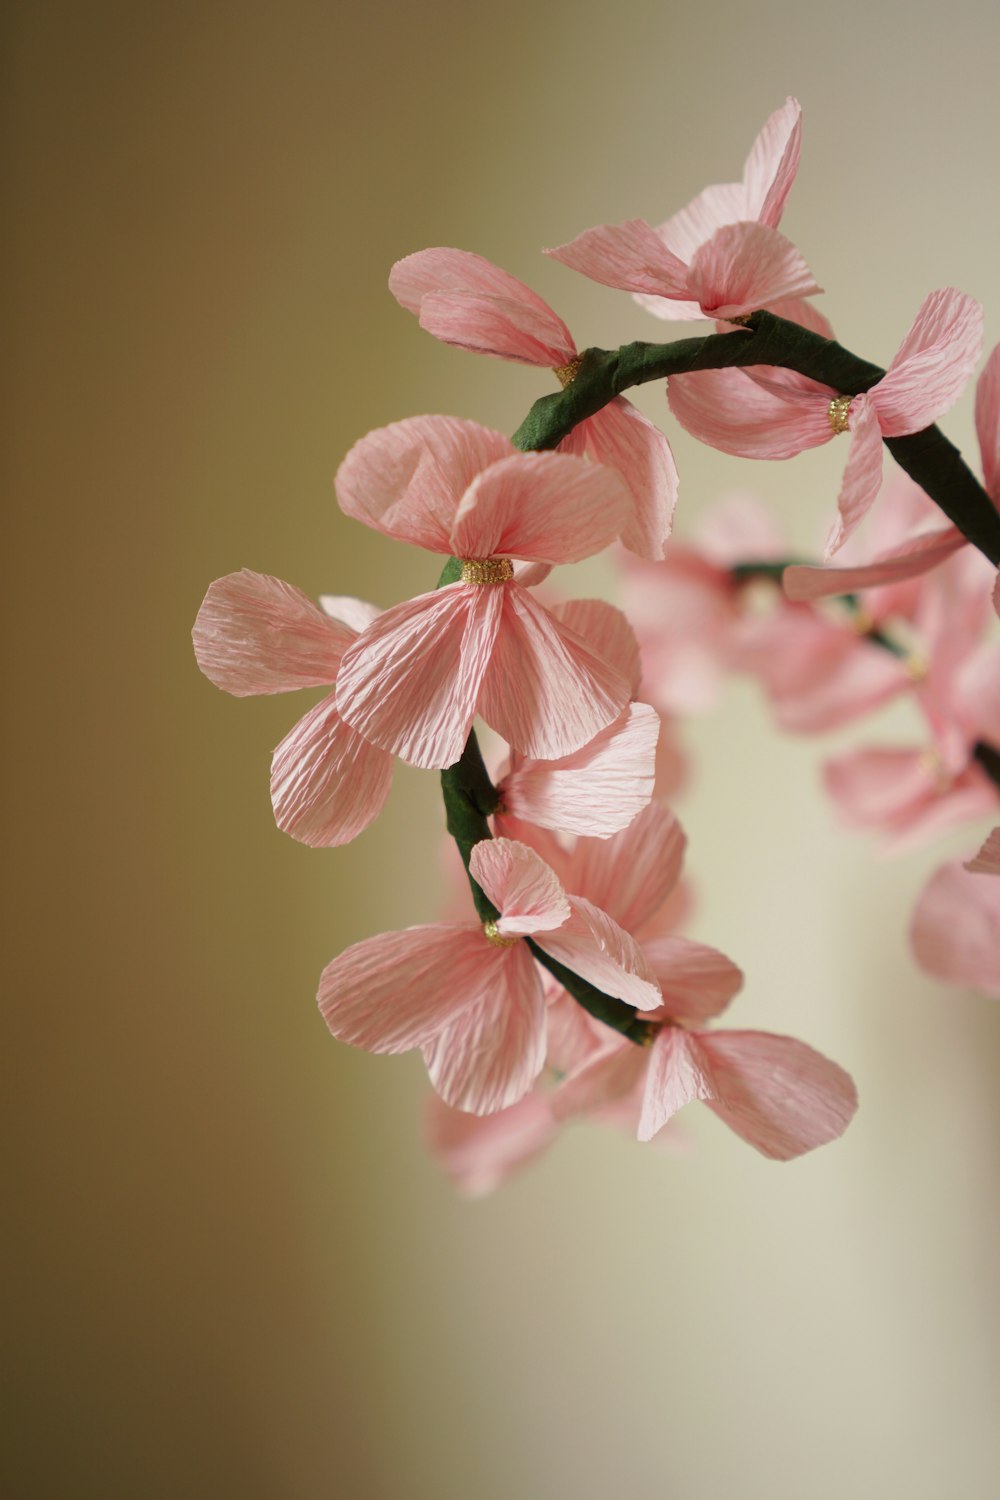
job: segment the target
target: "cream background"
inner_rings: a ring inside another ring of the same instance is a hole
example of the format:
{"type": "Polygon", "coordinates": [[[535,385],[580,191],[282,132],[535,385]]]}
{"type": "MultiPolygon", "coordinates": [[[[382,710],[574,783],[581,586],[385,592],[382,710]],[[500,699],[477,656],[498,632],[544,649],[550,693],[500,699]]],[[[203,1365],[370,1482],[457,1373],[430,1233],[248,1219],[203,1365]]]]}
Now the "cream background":
{"type": "MultiPolygon", "coordinates": [[[[241,1496],[250,1500],[505,1500],[509,1497],[988,1498],[997,1476],[998,1011],[986,1000],[926,983],[908,960],[905,919],[929,868],[967,837],[893,865],[838,829],[816,786],[820,746],[778,738],[752,690],[735,687],[720,715],[692,726],[698,781],[682,805],[701,902],[696,927],[749,971],[737,1023],[794,1031],[852,1069],[864,1102],[843,1143],[785,1168],[768,1163],[694,1110],[692,1154],[678,1161],[584,1128],[493,1201],[461,1203],[421,1151],[419,1061],[369,1058],[330,1041],[312,1003],[319,970],[348,941],[435,916],[439,807],[433,776],[402,772],[380,823],[348,850],[317,854],[275,832],[266,797],[267,756],[298,710],[290,700],[233,702],[196,673],[188,633],[207,582],[241,565],[387,604],[431,584],[437,564],[349,523],[335,510],[329,478],[349,444],[370,428],[418,411],[450,411],[513,430],[544,379],[440,347],[385,292],[391,261],[426,244],[472,247],[533,283],[588,344],[657,334],[646,314],[537,255],[594,222],[667,214],[705,183],[735,176],[755,129],[790,91],[805,105],[804,163],[784,223],[829,291],[823,304],[847,345],[886,361],[928,289],[952,283],[985,300],[990,346],[999,338],[996,9],[993,4],[525,4],[58,4],[11,5],[4,20],[4,110],[8,728],[11,1123],[16,1234],[8,1238],[14,1328],[6,1492],[23,1500],[241,1496]]],[[[777,499],[803,547],[825,528],[844,450],[831,447],[784,466],[750,467],[679,437],[683,524],[725,487],[746,483],[777,499]]],[[[971,395],[945,425],[971,445],[971,395]]]]}

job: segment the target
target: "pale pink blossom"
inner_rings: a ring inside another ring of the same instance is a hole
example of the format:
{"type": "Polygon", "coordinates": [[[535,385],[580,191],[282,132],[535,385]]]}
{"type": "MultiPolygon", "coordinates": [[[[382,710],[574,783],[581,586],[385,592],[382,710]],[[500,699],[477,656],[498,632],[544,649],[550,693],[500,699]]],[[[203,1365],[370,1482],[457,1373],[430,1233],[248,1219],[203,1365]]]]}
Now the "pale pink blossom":
{"type": "Polygon", "coordinates": [[[441,768],[457,762],[477,711],[520,754],[549,760],[578,750],[621,715],[629,699],[628,683],[579,634],[537,603],[515,574],[512,558],[545,565],[578,561],[603,549],[621,532],[631,505],[623,481],[611,470],[562,453],[517,453],[507,438],[470,421],[434,416],[409,419],[370,433],[353,447],[336,474],[337,496],[344,512],[386,534],[463,561],[461,580],[391,608],[377,618],[344,654],[337,680],[337,706],[343,718],[365,738],[414,765],[441,768]]]}
{"type": "MultiPolygon", "coordinates": [[[[201,670],[217,686],[237,696],[279,693],[304,688],[335,685],[343,655],[378,613],[375,607],[355,599],[325,596],[322,611],[294,586],[268,575],[243,570],[215,581],[208,590],[193,629],[194,650],[201,670]]],[[[380,812],[390,789],[392,757],[369,743],[340,718],[332,692],[302,718],[273,752],[270,792],[277,825],[300,841],[313,846],[341,845],[355,838],[380,812]]]]}
{"type": "Polygon", "coordinates": [[[552,1144],[561,1127],[553,1116],[549,1094],[536,1090],[505,1109],[481,1117],[450,1107],[436,1094],[431,1094],[425,1103],[424,1132],[428,1149],[457,1188],[467,1197],[480,1198],[494,1191],[516,1173],[538,1158],[552,1144]]]}
{"type": "Polygon", "coordinates": [[[671,219],[654,229],[643,218],[589,229],[568,244],[545,253],[589,277],[611,287],[631,291],[648,308],[663,318],[710,318],[732,320],[785,298],[809,296],[821,290],[798,250],[776,228],[797,170],[801,132],[800,107],[792,98],[768,119],[747,158],[742,183],[709,186],[671,219]]]}
{"type": "Polygon", "coordinates": [[[983,879],[954,860],[936,871],[920,896],[911,924],[910,935],[914,953],[921,967],[936,978],[971,987],[993,998],[1000,998],[1000,881],[983,879]]]}
{"type": "Polygon", "coordinates": [[[1000,874],[1000,826],[991,831],[979,852],[970,860],[965,863],[964,868],[973,873],[1000,874]]]}
{"type": "Polygon", "coordinates": [[[421,1049],[435,1090],[453,1107],[484,1115],[522,1100],[541,1071],[546,1056],[546,1011],[540,975],[524,938],[530,936],[539,948],[605,993],[643,1011],[656,1008],[661,996],[649,963],[632,937],[594,903],[566,893],[553,870],[529,847],[507,838],[479,842],[471,852],[470,873],[499,912],[494,922],[434,924],[376,936],[350,947],[324,969],[317,999],[330,1031],[341,1040],[379,1054],[421,1049]]]}
{"type": "MultiPolygon", "coordinates": [[[[394,265],[389,278],[390,290],[403,307],[418,315],[422,327],[442,341],[466,350],[553,370],[564,384],[574,379],[579,350],[564,323],[540,297],[519,280],[478,255],[457,249],[435,248],[410,255],[394,265]]],[[[677,472],[670,446],[664,434],[623,397],[617,397],[600,411],[581,422],[559,445],[558,451],[579,453],[620,472],[632,496],[632,513],[621,533],[624,545],[644,557],[661,558],[670,532],[677,494],[677,472]]]]}

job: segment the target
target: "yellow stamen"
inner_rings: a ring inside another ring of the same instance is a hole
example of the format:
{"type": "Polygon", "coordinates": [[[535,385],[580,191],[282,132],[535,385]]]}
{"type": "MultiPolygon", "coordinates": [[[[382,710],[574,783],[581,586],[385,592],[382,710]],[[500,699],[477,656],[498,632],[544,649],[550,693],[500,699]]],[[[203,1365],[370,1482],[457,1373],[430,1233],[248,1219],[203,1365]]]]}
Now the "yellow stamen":
{"type": "Polygon", "coordinates": [[[925,680],[929,672],[929,662],[925,654],[914,651],[903,662],[905,673],[912,682],[919,682],[925,680]]]}
{"type": "Polygon", "coordinates": [[[484,559],[462,559],[461,582],[478,585],[493,585],[503,583],[513,578],[513,564],[509,558],[488,558],[484,559]]]}
{"type": "Polygon", "coordinates": [[[582,363],[582,356],[577,356],[564,365],[556,368],[554,372],[563,389],[567,388],[573,381],[578,373],[582,363]]]}
{"type": "Polygon", "coordinates": [[[495,946],[505,948],[514,946],[519,940],[518,936],[510,936],[500,933],[495,919],[488,919],[483,925],[484,934],[487,940],[495,946]]]}
{"type": "Polygon", "coordinates": [[[848,430],[848,420],[852,399],[848,396],[840,396],[832,399],[828,407],[828,418],[833,434],[838,435],[848,430]]]}
{"type": "Polygon", "coordinates": [[[943,793],[949,790],[951,785],[951,777],[939,752],[935,748],[930,748],[921,753],[918,761],[920,768],[933,780],[935,792],[943,793]]]}

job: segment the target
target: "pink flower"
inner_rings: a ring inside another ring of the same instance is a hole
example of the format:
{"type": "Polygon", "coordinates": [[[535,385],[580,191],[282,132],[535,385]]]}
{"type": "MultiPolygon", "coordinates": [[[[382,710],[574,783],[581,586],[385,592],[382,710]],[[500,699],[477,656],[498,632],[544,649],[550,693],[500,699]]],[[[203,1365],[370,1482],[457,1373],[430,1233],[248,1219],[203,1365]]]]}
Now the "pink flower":
{"type": "MultiPolygon", "coordinates": [[[[564,385],[576,374],[579,353],[567,328],[546,303],[525,284],[478,255],[457,249],[435,248],[413,254],[395,264],[389,278],[390,290],[403,307],[418,315],[422,327],[442,341],[467,350],[553,370],[564,385]]],[[[580,453],[621,473],[632,496],[632,513],[621,534],[624,545],[642,556],[662,559],[677,497],[677,471],[667,438],[623,397],[618,397],[591,418],[583,420],[559,446],[559,451],[580,453]]]]}
{"type": "Polygon", "coordinates": [[[578,750],[621,714],[629,699],[628,683],[576,632],[539,605],[517,578],[511,558],[549,565],[580,560],[602,550],[621,532],[630,504],[623,482],[611,471],[566,454],[517,454],[507,438],[470,421],[433,416],[408,419],[368,434],[349,452],[336,477],[337,496],[344,512],[386,534],[462,560],[461,580],[391,608],[377,618],[344,654],[337,680],[337,707],[344,720],[368,740],[414,765],[441,768],[458,761],[477,712],[521,754],[551,759],[578,750]]]}
{"type": "Polygon", "coordinates": [[[487,1114],[511,1106],[524,1097],[544,1065],[546,1050],[546,1012],[540,975],[523,937],[530,936],[540,949],[607,994],[645,1011],[657,1007],[661,997],[650,967],[634,940],[592,902],[566,894],[555,873],[529,847],[509,839],[481,841],[472,851],[469,870],[500,914],[491,923],[432,924],[380,935],[352,946],[327,966],[320,981],[318,1002],[331,1033],[342,1040],[376,1053],[398,1053],[421,1048],[434,1087],[448,1105],[477,1114],[487,1114]]]}
{"type": "Polygon", "coordinates": [[[549,1094],[534,1091],[507,1108],[485,1116],[477,1116],[449,1107],[434,1093],[426,1101],[424,1125],[427,1147],[457,1188],[468,1197],[479,1198],[492,1192],[543,1153],[555,1139],[560,1126],[552,1114],[549,1094]]]}
{"type": "Polygon", "coordinates": [[[918,962],[923,969],[939,979],[968,986],[994,998],[1000,998],[1000,881],[982,879],[955,861],[943,866],[934,874],[919,899],[910,928],[911,943],[918,962]]]}
{"type": "MultiPolygon", "coordinates": [[[[208,590],[192,630],[196,657],[201,670],[217,686],[239,697],[336,684],[343,655],[379,611],[359,600],[329,596],[323,600],[325,614],[294,586],[267,575],[243,570],[215,581],[208,590]]],[[[332,692],[300,720],[273,753],[270,792],[277,825],[300,841],[313,846],[341,845],[355,838],[380,812],[390,789],[392,757],[367,742],[340,718],[332,692]]]]}
{"type": "Polygon", "coordinates": [[[767,368],[695,372],[670,379],[667,396],[680,424],[703,442],[739,456],[782,459],[827,442],[844,431],[850,432],[850,447],[838,501],[838,517],[827,542],[826,557],[837,551],[872,506],[881,483],[883,438],[910,435],[931,424],[956,402],[981,353],[983,316],[980,303],[950,287],[928,295],[884,376],[870,391],[850,398],[801,374],[767,368]]]}
{"type": "Polygon", "coordinates": [[[977,855],[965,863],[964,868],[973,873],[1000,874],[1000,826],[990,833],[977,855]]]}
{"type": "Polygon", "coordinates": [[[742,183],[708,187],[675,216],[655,230],[643,218],[594,228],[547,254],[596,281],[635,293],[643,305],[665,318],[711,317],[730,321],[784,298],[807,296],[821,291],[800,253],[776,228],[797,170],[800,145],[800,107],[791,99],[766,122],[748,157],[742,183]]]}

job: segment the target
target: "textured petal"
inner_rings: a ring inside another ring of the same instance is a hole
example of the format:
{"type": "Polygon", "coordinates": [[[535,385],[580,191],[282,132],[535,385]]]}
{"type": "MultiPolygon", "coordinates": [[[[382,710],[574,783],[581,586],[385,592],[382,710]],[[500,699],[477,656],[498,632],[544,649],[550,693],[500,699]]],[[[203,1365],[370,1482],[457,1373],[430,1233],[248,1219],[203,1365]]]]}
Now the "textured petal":
{"type": "Polygon", "coordinates": [[[977,855],[972,859],[964,864],[964,869],[973,873],[1000,874],[1000,826],[991,832],[977,855]]]}
{"type": "Polygon", "coordinates": [[[581,636],[628,682],[633,696],[637,693],[642,671],[639,645],[635,633],[623,611],[605,601],[589,599],[585,600],[573,600],[553,606],[551,612],[561,621],[581,636]]]}
{"type": "Polygon", "coordinates": [[[704,1053],[708,1058],[721,1096],[708,1106],[739,1136],[771,1159],[787,1160],[840,1137],[857,1109],[857,1094],[851,1077],[841,1068],[805,1044],[793,1038],[754,1031],[704,1032],[698,1037],[704,1053]]]}
{"type": "Polygon", "coordinates": [[[473,481],[459,507],[450,536],[450,550],[460,558],[507,556],[553,564],[577,562],[607,548],[629,522],[632,501],[623,479],[614,471],[565,453],[532,453],[515,455],[491,466],[473,481]]]}
{"type": "Polygon", "coordinates": [[[651,1049],[638,1131],[639,1141],[650,1141],[673,1115],[686,1104],[695,1100],[712,1101],[719,1095],[711,1065],[700,1044],[701,1039],[678,1027],[666,1026],[658,1034],[651,1049]]]}
{"type": "Polygon", "coordinates": [[[450,530],[462,496],[479,471],[514,452],[508,437],[473,422],[445,416],[413,417],[368,433],[351,448],[334,479],[338,501],[344,513],[386,534],[439,553],[451,553],[450,530]]]}
{"type": "Polygon", "coordinates": [[[353,633],[359,633],[375,620],[381,612],[380,608],[374,604],[348,596],[325,594],[319,596],[318,603],[326,615],[348,626],[353,633]]]}
{"type": "Polygon", "coordinates": [[[986,490],[996,505],[1000,508],[1000,343],[991,352],[977,383],[975,406],[975,418],[986,490]]]}
{"type": "Polygon", "coordinates": [[[841,546],[861,522],[878,495],[882,476],[882,435],[874,403],[869,395],[859,395],[852,400],[849,415],[850,447],[838,499],[838,518],[832,527],[827,542],[825,554],[828,559],[841,546]]]}
{"type": "Polygon", "coordinates": [[[648,1052],[630,1042],[613,1042],[572,1070],[552,1094],[552,1108],[556,1120],[565,1120],[584,1114],[594,1113],[631,1095],[644,1075],[648,1062],[648,1052]]]}
{"type": "Polygon", "coordinates": [[[503,607],[503,587],[454,584],[407,601],[381,614],[344,655],[337,681],[337,705],[342,717],[369,741],[417,766],[443,768],[459,760],[475,713],[477,698],[490,659],[503,607]]]}
{"type": "Polygon", "coordinates": [[[876,405],[881,430],[886,437],[913,433],[929,425],[950,408],[960,396],[980,356],[983,342],[983,309],[974,299],[950,287],[933,292],[926,298],[883,379],[868,393],[876,405]]]}
{"type": "Polygon", "coordinates": [[[430,1152],[459,1191],[471,1198],[486,1196],[541,1154],[553,1140],[558,1128],[547,1096],[533,1092],[511,1107],[487,1116],[476,1116],[448,1107],[435,1093],[428,1096],[424,1117],[425,1139],[430,1152]]]}
{"type": "MultiPolygon", "coordinates": [[[[743,221],[754,216],[747,212],[745,189],[741,182],[709,185],[656,229],[656,233],[671,252],[687,265],[692,261],[697,250],[725,225],[743,221]]],[[[694,316],[701,316],[696,306],[694,316]]]]}
{"type": "Polygon", "coordinates": [[[479,925],[433,924],[382,934],[353,945],[338,956],[323,970],[318,993],[319,1007],[332,1034],[347,1043],[378,1053],[401,1053],[426,1044],[463,1011],[474,1004],[495,984],[500,951],[486,940],[479,925]]]}
{"type": "Polygon", "coordinates": [[[631,704],[624,715],[583,748],[559,760],[521,760],[499,787],[506,810],[514,816],[560,832],[605,838],[626,827],[649,802],[653,792],[656,769],[656,749],[660,726],[659,715],[647,704],[631,704]]]}
{"type": "Polygon", "coordinates": [[[813,295],[821,290],[797,248],[777,230],[755,222],[726,225],[697,251],[691,263],[687,293],[697,299],[706,316],[729,319],[750,313],[780,299],[813,295]]]}
{"type": "Polygon", "coordinates": [[[237,696],[272,694],[313,686],[330,686],[335,680],[342,655],[353,639],[353,633],[330,620],[297,588],[279,579],[244,569],[211,583],[193,627],[194,650],[200,669],[217,686],[237,696]]]}
{"type": "Polygon", "coordinates": [[[478,709],[482,716],[518,752],[532,757],[549,759],[572,753],[586,743],[622,713],[629,699],[629,685],[584,640],[540,605],[519,584],[502,585],[503,619],[483,682],[478,709]]]}
{"type": "Polygon", "coordinates": [[[543,252],[552,258],[594,280],[613,288],[670,297],[690,297],[687,287],[687,268],[645,220],[635,219],[616,225],[601,225],[585,231],[565,245],[543,252]]]}
{"type": "Polygon", "coordinates": [[[415,253],[394,264],[389,279],[389,289],[402,305],[419,316],[424,327],[436,337],[468,349],[526,363],[556,367],[570,361],[577,353],[569,331],[544,300],[522,282],[476,253],[441,247],[415,253]]]}
{"type": "Polygon", "coordinates": [[[702,1023],[720,1014],[742,986],[744,977],[740,969],[716,949],[680,936],[665,936],[644,940],[643,947],[660,985],[665,1013],[673,1019],[693,1023],[702,1023]]]}
{"type": "Polygon", "coordinates": [[[572,896],[570,902],[572,913],[570,919],[555,931],[535,934],[535,942],[543,951],[607,994],[641,1010],[653,1010],[663,1001],[653,972],[642,950],[632,937],[609,916],[584,898],[572,896]]]}
{"type": "Polygon", "coordinates": [[[392,772],[392,756],[365,741],[358,733],[340,719],[333,694],[305,715],[275,749],[271,770],[271,795],[277,826],[301,842],[314,847],[338,846],[351,841],[378,816],[389,794],[392,772]]]}
{"type": "Polygon", "coordinates": [[[621,539],[625,547],[640,556],[653,560],[662,560],[666,541],[671,531],[678,490],[678,475],[672,451],[665,435],[623,397],[618,397],[577,428],[585,443],[587,453],[596,463],[605,465],[621,475],[631,495],[630,516],[622,530],[621,539]]]}
{"type": "Polygon", "coordinates": [[[496,926],[505,935],[529,934],[558,927],[570,917],[570,906],[557,876],[538,854],[521,842],[505,838],[485,839],[473,847],[469,871],[501,914],[496,926]]]}
{"type": "Polygon", "coordinates": [[[595,839],[580,839],[568,862],[563,878],[570,893],[583,896],[608,913],[628,931],[636,933],[656,914],[675,886],[680,874],[686,841],[681,825],[673,813],[661,804],[649,804],[627,828],[606,842],[595,839]]]}
{"type": "Polygon", "coordinates": [[[786,459],[831,440],[833,434],[827,414],[832,392],[814,381],[796,388],[790,385],[779,389],[756,380],[757,366],[746,370],[732,369],[708,370],[670,377],[666,387],[671,410],[686,431],[708,445],[737,456],[761,459],[786,459]]]}
{"type": "Polygon", "coordinates": [[[869,828],[893,824],[910,816],[935,794],[935,767],[926,753],[911,748],[869,747],[848,752],[827,761],[823,769],[825,786],[848,825],[859,828],[869,828]]]}
{"type": "Polygon", "coordinates": [[[778,226],[788,194],[794,182],[798,167],[801,144],[801,107],[796,99],[790,97],[768,118],[757,137],[746,160],[743,176],[745,196],[745,211],[742,217],[757,220],[773,228],[778,226]]]}
{"type": "Polygon", "coordinates": [[[921,967],[939,979],[968,986],[994,998],[1000,998],[1000,882],[983,879],[954,860],[936,871],[920,896],[911,925],[910,933],[913,950],[921,967]]]}
{"type": "Polygon", "coordinates": [[[482,1116],[512,1106],[527,1094],[545,1063],[546,1014],[541,981],[526,945],[518,943],[515,947],[497,951],[489,988],[424,1047],[424,1057],[434,1089],[449,1106],[482,1116]]]}
{"type": "Polygon", "coordinates": [[[786,568],[782,576],[782,584],[786,596],[793,601],[808,601],[850,593],[880,585],[899,583],[923,574],[936,567],[966,542],[964,535],[951,525],[916,536],[865,565],[853,567],[817,567],[794,565],[786,568]]]}

